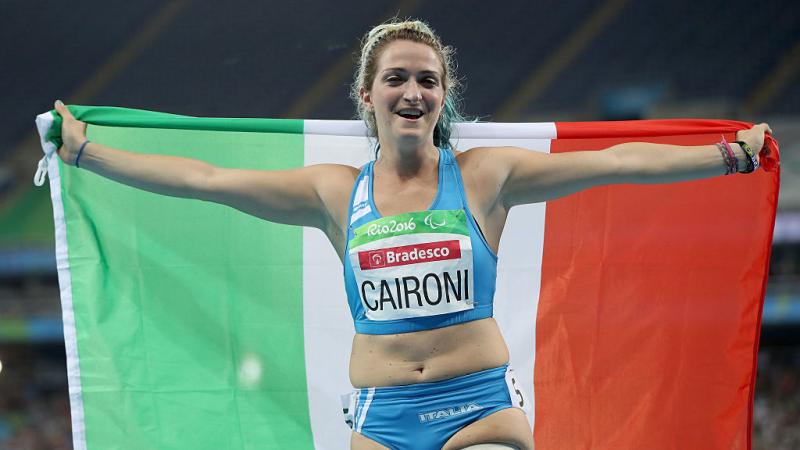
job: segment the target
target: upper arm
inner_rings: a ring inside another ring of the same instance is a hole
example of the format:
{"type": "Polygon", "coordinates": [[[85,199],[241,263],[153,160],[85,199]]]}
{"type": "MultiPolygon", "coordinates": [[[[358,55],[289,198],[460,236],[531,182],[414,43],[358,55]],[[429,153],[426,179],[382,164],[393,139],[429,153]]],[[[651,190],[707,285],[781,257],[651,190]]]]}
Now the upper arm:
{"type": "Polygon", "coordinates": [[[492,159],[497,166],[497,171],[502,178],[500,185],[499,201],[509,208],[515,205],[539,202],[561,197],[591,187],[615,182],[621,173],[621,163],[616,154],[610,149],[598,151],[582,151],[550,154],[514,147],[502,147],[493,149],[496,154],[492,159]]]}
{"type": "Polygon", "coordinates": [[[348,166],[329,164],[322,164],[287,170],[260,170],[216,168],[201,182],[201,199],[228,205],[244,212],[274,222],[315,227],[325,230],[330,224],[331,220],[335,220],[341,206],[346,204],[348,195],[357,174],[357,170],[348,166]]]}

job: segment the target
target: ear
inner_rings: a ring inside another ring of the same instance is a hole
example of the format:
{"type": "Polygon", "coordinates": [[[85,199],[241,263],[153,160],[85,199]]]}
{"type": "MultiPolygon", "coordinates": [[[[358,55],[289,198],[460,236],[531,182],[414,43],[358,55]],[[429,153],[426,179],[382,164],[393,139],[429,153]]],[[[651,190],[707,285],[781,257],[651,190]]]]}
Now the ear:
{"type": "Polygon", "coordinates": [[[368,109],[372,110],[373,106],[371,102],[371,96],[369,91],[362,87],[360,90],[360,95],[362,102],[366,105],[367,105],[368,109]]]}

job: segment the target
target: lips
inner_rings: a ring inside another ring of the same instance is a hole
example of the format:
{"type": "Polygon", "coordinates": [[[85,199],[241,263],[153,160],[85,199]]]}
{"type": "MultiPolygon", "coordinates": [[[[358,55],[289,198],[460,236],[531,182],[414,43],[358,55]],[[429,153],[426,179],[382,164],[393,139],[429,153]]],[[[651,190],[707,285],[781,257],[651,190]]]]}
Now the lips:
{"type": "Polygon", "coordinates": [[[413,108],[408,108],[400,110],[395,113],[405,119],[415,121],[421,118],[425,114],[421,110],[413,108]]]}

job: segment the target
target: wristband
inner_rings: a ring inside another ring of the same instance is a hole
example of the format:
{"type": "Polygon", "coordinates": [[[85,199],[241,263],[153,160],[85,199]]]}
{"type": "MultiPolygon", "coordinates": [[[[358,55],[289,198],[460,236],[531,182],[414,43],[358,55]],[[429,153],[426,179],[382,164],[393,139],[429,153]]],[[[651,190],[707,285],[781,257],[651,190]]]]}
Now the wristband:
{"type": "Polygon", "coordinates": [[[740,173],[750,173],[756,170],[760,166],[758,158],[749,145],[742,141],[736,141],[735,143],[739,144],[748,157],[746,171],[740,173]]]}
{"type": "Polygon", "coordinates": [[[80,147],[75,160],[75,166],[76,168],[80,168],[79,163],[79,159],[85,147],[90,141],[87,138],[85,141],[80,147]]]}

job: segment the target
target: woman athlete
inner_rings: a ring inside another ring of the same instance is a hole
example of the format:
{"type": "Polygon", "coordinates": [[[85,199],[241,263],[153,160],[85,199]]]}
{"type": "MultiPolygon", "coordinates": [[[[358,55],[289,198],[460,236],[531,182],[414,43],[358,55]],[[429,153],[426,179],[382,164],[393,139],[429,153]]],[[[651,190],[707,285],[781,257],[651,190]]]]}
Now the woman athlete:
{"type": "MultiPolygon", "coordinates": [[[[61,159],[71,166],[80,157],[79,167],[150,192],[222,203],[269,221],[320,228],[326,234],[345,266],[346,290],[356,329],[349,369],[350,382],[357,388],[351,397],[351,449],[534,449],[532,433],[508,367],[509,352],[492,314],[497,249],[509,210],[517,205],[546,201],[598,185],[617,183],[667,183],[754,170],[753,160],[738,143],[690,147],[629,142],[598,151],[545,154],[514,147],[483,147],[461,152],[450,146],[450,123],[460,117],[454,108],[455,82],[451,53],[425,23],[414,21],[378,25],[365,36],[353,90],[360,114],[380,145],[377,159],[360,169],[343,165],[325,164],[280,171],[226,169],[187,158],[129,153],[86,141],[84,123],[77,121],[59,100],[55,109],[63,116],[61,159]]],[[[737,133],[737,139],[758,154],[769,126],[761,124],[737,133]]]]}

